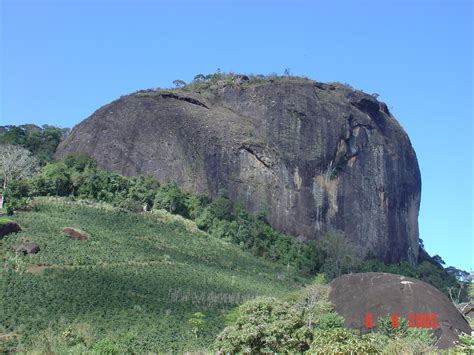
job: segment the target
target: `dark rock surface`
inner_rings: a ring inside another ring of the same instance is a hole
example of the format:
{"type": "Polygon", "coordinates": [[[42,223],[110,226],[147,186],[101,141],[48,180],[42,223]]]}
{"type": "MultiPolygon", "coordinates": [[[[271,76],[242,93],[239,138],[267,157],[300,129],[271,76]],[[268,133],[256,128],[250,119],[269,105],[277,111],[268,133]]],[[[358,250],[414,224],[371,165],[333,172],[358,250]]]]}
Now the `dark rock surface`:
{"type": "Polygon", "coordinates": [[[5,236],[12,233],[17,233],[21,231],[22,230],[21,227],[15,222],[11,221],[4,224],[0,225],[0,240],[5,236]]]}
{"type": "Polygon", "coordinates": [[[97,159],[99,168],[119,172],[129,176],[151,174],[162,181],[173,180],[186,189],[215,196],[222,190],[234,201],[240,201],[250,213],[265,208],[272,226],[284,232],[309,239],[320,238],[327,230],[340,229],[365,252],[371,252],[381,260],[392,262],[405,259],[415,264],[418,253],[418,217],[421,183],[416,156],[407,135],[384,104],[369,95],[340,84],[324,84],[302,79],[280,78],[256,82],[239,76],[233,83],[219,82],[205,89],[146,91],[125,96],[101,108],[74,128],[70,136],[60,145],[56,157],[61,158],[72,152],[87,152],[97,159]]]}
{"type": "Polygon", "coordinates": [[[72,239],[75,240],[81,240],[79,241],[88,240],[89,238],[89,237],[85,232],[78,230],[74,228],[69,228],[69,227],[63,229],[63,232],[72,239]]]}
{"type": "Polygon", "coordinates": [[[16,254],[20,255],[35,254],[39,252],[40,250],[40,248],[38,244],[33,242],[28,242],[30,243],[26,243],[19,245],[16,249],[16,254]]]}
{"type": "Polygon", "coordinates": [[[457,308],[461,314],[463,314],[464,317],[469,318],[474,318],[474,302],[469,302],[465,303],[461,303],[457,305],[457,308]]]}
{"type": "Polygon", "coordinates": [[[345,325],[350,328],[357,329],[363,333],[370,332],[366,327],[365,317],[368,312],[373,313],[374,325],[377,318],[393,314],[397,314],[407,320],[409,319],[409,314],[436,314],[438,327],[432,331],[438,338],[437,347],[446,348],[453,346],[458,339],[458,335],[462,332],[470,334],[471,328],[462,315],[444,294],[432,286],[419,280],[398,275],[385,273],[358,273],[341,276],[330,283],[331,288],[330,299],[338,313],[345,317],[345,325]]]}

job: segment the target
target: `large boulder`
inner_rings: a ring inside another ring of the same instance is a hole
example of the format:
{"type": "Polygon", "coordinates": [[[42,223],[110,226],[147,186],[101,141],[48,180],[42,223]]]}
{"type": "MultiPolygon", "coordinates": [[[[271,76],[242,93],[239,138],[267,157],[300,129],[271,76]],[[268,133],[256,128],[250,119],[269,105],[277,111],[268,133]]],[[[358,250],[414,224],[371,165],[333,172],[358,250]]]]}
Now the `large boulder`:
{"type": "Polygon", "coordinates": [[[22,230],[20,226],[15,222],[10,220],[1,219],[0,222],[0,240],[5,236],[9,234],[16,233],[20,232],[22,230]]]}
{"type": "Polygon", "coordinates": [[[376,330],[376,320],[381,317],[390,316],[394,313],[408,321],[413,315],[436,315],[437,325],[432,331],[438,337],[437,346],[441,348],[452,347],[458,339],[458,334],[463,333],[470,334],[471,329],[468,323],[457,309],[441,291],[422,281],[394,274],[370,272],[344,275],[331,282],[330,299],[334,306],[336,311],[345,318],[345,326],[358,330],[362,333],[371,332],[366,326],[366,314],[371,313],[376,330]]]}
{"type": "Polygon", "coordinates": [[[231,80],[218,81],[205,87],[205,83],[177,90],[145,91],[125,96],[101,108],[74,128],[68,138],[60,144],[55,158],[64,158],[68,153],[81,152],[89,153],[97,160],[99,168],[119,172],[128,176],[153,175],[161,181],[173,180],[186,189],[214,197],[224,191],[232,200],[241,202],[249,212],[257,212],[265,207],[271,225],[279,230],[304,239],[319,238],[330,230],[341,230],[355,244],[386,262],[396,262],[403,259],[415,264],[418,256],[418,215],[421,185],[417,158],[407,135],[385,105],[372,96],[340,84],[325,84],[306,79],[280,78],[261,80],[238,77],[231,80]]]}

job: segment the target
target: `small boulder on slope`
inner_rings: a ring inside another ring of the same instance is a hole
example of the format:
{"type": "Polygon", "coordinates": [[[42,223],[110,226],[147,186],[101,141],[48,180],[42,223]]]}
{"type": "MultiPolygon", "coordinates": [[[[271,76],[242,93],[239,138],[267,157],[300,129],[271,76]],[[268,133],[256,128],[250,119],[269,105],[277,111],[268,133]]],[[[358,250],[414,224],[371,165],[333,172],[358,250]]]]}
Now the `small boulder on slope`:
{"type": "Polygon", "coordinates": [[[20,226],[15,222],[10,220],[1,218],[0,221],[0,240],[5,236],[12,233],[17,233],[21,231],[22,230],[20,226]]]}
{"type": "Polygon", "coordinates": [[[89,236],[83,231],[73,228],[68,227],[63,229],[63,232],[72,239],[75,240],[81,240],[81,241],[90,239],[89,238],[89,236]]]}
{"type": "Polygon", "coordinates": [[[40,248],[38,244],[33,242],[28,242],[30,243],[24,243],[20,245],[16,248],[16,254],[19,255],[35,254],[39,252],[40,250],[40,248]]]}

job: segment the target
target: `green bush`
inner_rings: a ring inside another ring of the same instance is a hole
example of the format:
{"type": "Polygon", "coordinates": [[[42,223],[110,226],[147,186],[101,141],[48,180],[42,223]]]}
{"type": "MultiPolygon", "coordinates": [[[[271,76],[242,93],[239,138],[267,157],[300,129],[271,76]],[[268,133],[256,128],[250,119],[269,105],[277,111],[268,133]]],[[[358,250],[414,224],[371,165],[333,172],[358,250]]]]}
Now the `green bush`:
{"type": "MultiPolygon", "coordinates": [[[[421,337],[402,337],[390,338],[376,333],[369,336],[377,348],[379,353],[384,354],[425,354],[438,353],[439,349],[433,345],[431,339],[426,339],[424,335],[420,338],[421,337]]],[[[363,337],[369,337],[368,335],[363,337]]]]}
{"type": "Polygon", "coordinates": [[[328,312],[330,313],[323,314],[320,318],[318,323],[317,324],[317,328],[323,330],[327,330],[337,328],[342,328],[344,325],[344,318],[338,314],[334,312],[328,312]]]}
{"type": "Polygon", "coordinates": [[[343,325],[344,319],[336,313],[328,299],[329,287],[324,284],[323,275],[319,275],[313,283],[303,289],[291,294],[284,299],[279,299],[267,297],[258,298],[247,302],[228,314],[226,318],[228,326],[218,337],[214,345],[216,350],[228,352],[300,352],[308,350],[313,339],[313,332],[316,330],[337,328],[343,325]]]}
{"type": "Polygon", "coordinates": [[[66,156],[63,161],[66,166],[70,169],[72,169],[78,172],[85,172],[86,168],[90,168],[94,169],[97,167],[97,163],[95,159],[89,155],[85,153],[73,153],[66,156]]]}
{"type": "Polygon", "coordinates": [[[196,339],[203,330],[205,323],[204,317],[205,317],[203,313],[199,312],[197,312],[193,314],[193,315],[188,321],[192,328],[191,331],[195,335],[196,339]]]}
{"type": "Polygon", "coordinates": [[[386,316],[378,319],[377,331],[374,335],[373,340],[376,342],[380,352],[387,353],[412,353],[416,354],[429,352],[435,350],[434,345],[436,341],[436,337],[427,329],[409,328],[408,321],[402,318],[399,318],[398,327],[393,327],[391,316],[386,316]]]}
{"type": "Polygon", "coordinates": [[[351,353],[358,353],[365,354],[378,352],[378,349],[371,337],[362,337],[347,329],[343,328],[333,328],[331,329],[319,330],[315,331],[314,338],[309,350],[310,353],[320,354],[351,353]]]}
{"type": "Polygon", "coordinates": [[[259,352],[301,352],[308,349],[308,340],[311,336],[311,332],[305,325],[301,312],[291,304],[271,297],[261,297],[246,303],[239,307],[237,319],[234,325],[226,327],[222,333],[217,337],[214,346],[216,350],[226,352],[248,352],[252,353],[259,352]]]}
{"type": "Polygon", "coordinates": [[[377,332],[381,335],[386,336],[390,338],[403,337],[407,335],[409,331],[408,323],[409,322],[402,318],[399,318],[398,323],[398,327],[393,327],[392,317],[389,315],[385,317],[380,317],[377,322],[377,332]]]}
{"type": "Polygon", "coordinates": [[[186,202],[186,194],[180,190],[176,183],[172,182],[162,185],[156,194],[154,202],[154,207],[160,209],[164,209],[171,213],[179,214],[187,218],[188,212],[186,202]]]}
{"type": "Polygon", "coordinates": [[[459,343],[456,347],[456,350],[463,352],[469,353],[470,354],[474,353],[474,336],[472,335],[465,335],[465,334],[459,336],[459,343]]]}

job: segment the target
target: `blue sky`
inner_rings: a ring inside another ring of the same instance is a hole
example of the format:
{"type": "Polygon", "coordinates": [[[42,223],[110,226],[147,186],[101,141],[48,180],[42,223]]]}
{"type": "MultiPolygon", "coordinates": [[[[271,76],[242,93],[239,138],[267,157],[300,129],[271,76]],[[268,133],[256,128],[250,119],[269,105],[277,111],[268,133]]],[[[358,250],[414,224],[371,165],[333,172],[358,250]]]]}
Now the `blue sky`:
{"type": "Polygon", "coordinates": [[[169,87],[174,79],[189,81],[198,73],[211,73],[218,69],[246,73],[282,73],[288,67],[293,74],[307,76],[315,80],[346,82],[369,93],[377,92],[408,133],[418,156],[423,184],[420,217],[420,234],[429,253],[442,255],[447,264],[469,270],[474,268],[472,167],[473,163],[472,84],[473,2],[469,0],[416,0],[238,1],[210,1],[14,0],[1,0],[0,124],[36,123],[71,127],[90,115],[98,108],[122,95],[144,88],[169,87]]]}

